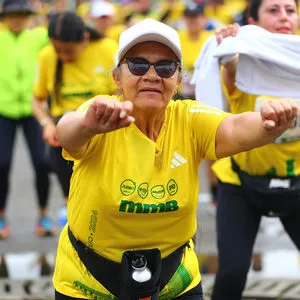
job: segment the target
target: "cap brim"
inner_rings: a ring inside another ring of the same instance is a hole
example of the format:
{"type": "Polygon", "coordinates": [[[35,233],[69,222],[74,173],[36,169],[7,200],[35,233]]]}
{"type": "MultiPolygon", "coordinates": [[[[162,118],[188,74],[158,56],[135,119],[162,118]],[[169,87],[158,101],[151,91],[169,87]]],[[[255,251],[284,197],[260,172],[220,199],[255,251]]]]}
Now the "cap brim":
{"type": "Polygon", "coordinates": [[[169,47],[174,53],[180,62],[182,59],[182,54],[180,49],[178,48],[166,38],[162,35],[158,33],[148,33],[138,37],[127,44],[127,46],[122,49],[118,54],[119,62],[118,60],[118,64],[123,57],[124,57],[128,50],[132,48],[134,46],[140,43],[149,41],[154,42],[158,42],[163,44],[169,47]]]}

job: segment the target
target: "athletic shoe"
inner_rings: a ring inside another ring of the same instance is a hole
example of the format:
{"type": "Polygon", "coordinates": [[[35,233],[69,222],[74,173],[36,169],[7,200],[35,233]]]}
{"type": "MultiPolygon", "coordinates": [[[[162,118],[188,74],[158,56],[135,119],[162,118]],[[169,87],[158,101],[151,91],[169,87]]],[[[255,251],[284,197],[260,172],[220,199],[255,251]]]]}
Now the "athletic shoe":
{"type": "Polygon", "coordinates": [[[5,218],[4,217],[0,217],[0,239],[5,239],[10,236],[10,229],[8,223],[7,223],[5,218]]]}
{"type": "Polygon", "coordinates": [[[36,226],[36,234],[42,237],[51,236],[55,236],[57,233],[57,229],[54,224],[50,217],[46,216],[41,216],[37,225],[36,226]]]}

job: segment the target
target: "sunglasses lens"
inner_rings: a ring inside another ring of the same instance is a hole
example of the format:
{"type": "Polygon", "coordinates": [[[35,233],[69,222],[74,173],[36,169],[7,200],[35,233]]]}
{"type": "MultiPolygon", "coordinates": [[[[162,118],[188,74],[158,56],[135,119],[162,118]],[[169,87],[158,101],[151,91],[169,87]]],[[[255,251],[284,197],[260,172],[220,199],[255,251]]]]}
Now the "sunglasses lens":
{"type": "Polygon", "coordinates": [[[163,60],[156,63],[155,64],[155,68],[158,75],[163,78],[169,78],[175,74],[177,67],[177,63],[173,61],[165,60],[163,60]]]}
{"type": "MultiPolygon", "coordinates": [[[[137,76],[142,76],[147,73],[149,69],[152,64],[148,61],[146,59],[140,58],[128,58],[126,59],[128,66],[128,67],[131,73],[137,76]]],[[[169,60],[162,60],[153,64],[158,75],[163,78],[169,78],[175,74],[178,64],[177,62],[169,60]]]]}
{"type": "Polygon", "coordinates": [[[128,67],[131,73],[137,76],[143,76],[148,70],[150,66],[150,64],[147,60],[140,58],[128,58],[127,61],[128,67]]]}

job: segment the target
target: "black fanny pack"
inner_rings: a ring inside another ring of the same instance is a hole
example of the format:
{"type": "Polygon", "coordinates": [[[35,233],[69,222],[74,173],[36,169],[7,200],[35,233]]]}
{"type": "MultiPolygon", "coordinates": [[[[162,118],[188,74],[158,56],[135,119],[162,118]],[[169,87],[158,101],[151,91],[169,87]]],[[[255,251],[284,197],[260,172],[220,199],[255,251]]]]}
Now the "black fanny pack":
{"type": "Polygon", "coordinates": [[[300,193],[300,176],[294,177],[275,177],[259,175],[250,175],[246,172],[241,170],[239,166],[233,158],[231,157],[232,170],[237,173],[241,182],[242,186],[254,190],[263,194],[276,195],[281,195],[285,194],[290,195],[296,195],[300,193]]]}
{"type": "Polygon", "coordinates": [[[162,290],[172,277],[180,264],[184,248],[189,244],[187,243],[180,247],[165,258],[161,259],[159,249],[152,249],[132,251],[125,251],[122,258],[122,263],[118,263],[110,260],[98,254],[79,240],[76,239],[71,230],[68,226],[68,235],[71,243],[77,252],[79,257],[87,269],[99,283],[100,283],[110,292],[116,296],[121,300],[132,300],[151,296],[151,300],[158,299],[158,291],[162,290]],[[135,282],[132,278],[131,258],[133,254],[137,254],[144,255],[147,260],[147,266],[150,270],[152,274],[151,279],[145,282],[139,283],[135,282]]]}
{"type": "Polygon", "coordinates": [[[300,177],[281,177],[257,176],[250,175],[246,172],[241,170],[240,168],[233,158],[231,158],[232,168],[238,175],[242,186],[246,191],[250,197],[251,201],[263,215],[277,217],[290,215],[300,212],[300,177]]]}

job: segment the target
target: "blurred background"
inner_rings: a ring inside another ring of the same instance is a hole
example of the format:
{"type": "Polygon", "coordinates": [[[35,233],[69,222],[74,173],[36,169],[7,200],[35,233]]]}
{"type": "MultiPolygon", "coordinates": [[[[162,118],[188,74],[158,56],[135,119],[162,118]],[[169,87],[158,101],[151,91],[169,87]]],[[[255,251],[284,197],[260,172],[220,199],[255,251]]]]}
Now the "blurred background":
{"type": "MultiPolygon", "coordinates": [[[[182,86],[178,92],[177,99],[187,98],[195,99],[194,88],[190,83],[194,63],[206,40],[221,26],[235,22],[245,26],[247,0],[197,0],[191,1],[185,0],[126,0],[112,1],[56,0],[50,1],[30,0],[29,4],[35,13],[30,15],[26,30],[42,29],[46,31],[49,19],[55,12],[71,10],[77,13],[84,21],[86,25],[117,43],[120,33],[126,28],[148,16],[164,22],[175,28],[179,32],[183,47],[183,54],[185,58],[183,67],[184,73],[182,86]]],[[[35,177],[30,159],[30,155],[22,131],[18,129],[12,155],[12,163],[10,171],[10,187],[7,202],[7,212],[6,217],[10,227],[10,235],[0,241],[0,299],[53,299],[53,290],[51,282],[51,277],[54,265],[58,235],[43,237],[37,235],[35,229],[38,218],[36,195],[33,185],[35,177]]],[[[254,279],[284,279],[295,285],[295,280],[300,280],[300,263],[299,254],[287,236],[276,218],[263,219],[255,247],[252,265],[249,275],[249,280],[254,279]]],[[[200,187],[198,217],[198,230],[196,236],[196,247],[204,284],[208,292],[218,265],[216,244],[215,221],[216,206],[212,189],[214,179],[209,175],[210,169],[210,162],[203,162],[199,171],[200,177],[200,187]]],[[[57,177],[54,173],[50,171],[50,194],[48,204],[48,214],[59,232],[66,221],[64,199],[57,177]]],[[[0,32],[6,27],[0,14],[0,32]]],[[[0,41],[0,47],[5,49],[6,45],[0,41]]],[[[300,299],[300,289],[298,298],[288,299],[300,299]]],[[[1,6],[4,0],[0,0],[1,6]]]]}

